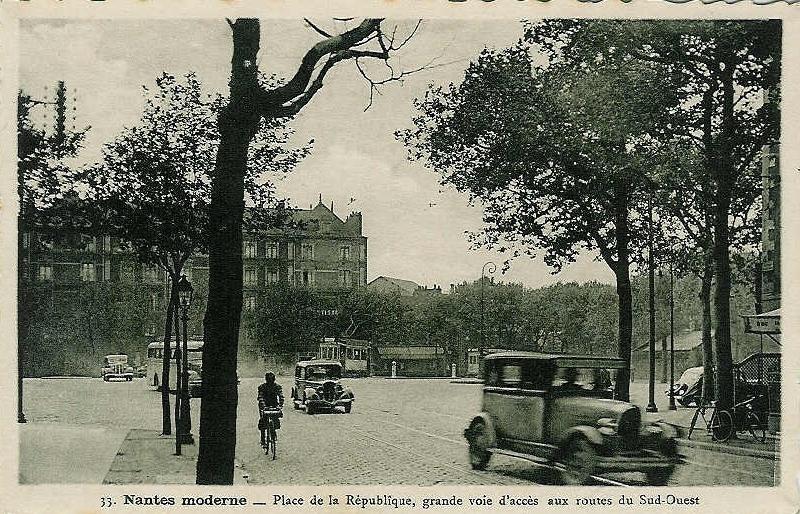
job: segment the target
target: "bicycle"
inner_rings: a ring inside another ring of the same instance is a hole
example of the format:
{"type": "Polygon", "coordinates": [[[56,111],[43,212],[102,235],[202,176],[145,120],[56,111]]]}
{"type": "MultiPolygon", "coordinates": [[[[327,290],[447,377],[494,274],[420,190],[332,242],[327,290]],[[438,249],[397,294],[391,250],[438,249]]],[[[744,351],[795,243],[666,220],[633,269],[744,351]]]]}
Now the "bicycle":
{"type": "Polygon", "coordinates": [[[766,439],[766,425],[759,417],[753,409],[753,404],[764,398],[760,396],[754,396],[742,402],[736,403],[731,409],[718,409],[715,402],[699,406],[695,412],[686,438],[690,439],[699,418],[702,418],[707,430],[711,435],[713,441],[726,442],[737,432],[747,430],[756,441],[763,443],[766,439]],[[709,418],[706,414],[709,408],[713,409],[709,418]]]}
{"type": "Polygon", "coordinates": [[[726,441],[730,436],[729,432],[732,422],[729,422],[730,416],[726,411],[718,409],[715,401],[702,403],[697,407],[688,430],[687,439],[690,439],[699,418],[702,419],[707,431],[711,434],[712,440],[717,441],[726,441]],[[706,411],[711,410],[710,414],[706,411]]]}
{"type": "Polygon", "coordinates": [[[276,418],[282,416],[282,410],[278,407],[268,407],[260,411],[260,418],[259,425],[262,435],[262,445],[265,455],[272,454],[272,460],[276,460],[277,444],[277,432],[275,426],[276,418]]]}

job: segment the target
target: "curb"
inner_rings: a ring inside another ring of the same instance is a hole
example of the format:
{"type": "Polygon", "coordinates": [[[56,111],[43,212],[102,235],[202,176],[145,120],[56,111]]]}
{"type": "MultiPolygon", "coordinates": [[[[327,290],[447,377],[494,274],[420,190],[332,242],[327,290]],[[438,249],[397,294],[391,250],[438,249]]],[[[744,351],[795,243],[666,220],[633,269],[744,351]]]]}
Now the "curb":
{"type": "Polygon", "coordinates": [[[753,457],[772,460],[780,460],[780,453],[774,451],[745,448],[717,443],[709,443],[700,441],[696,441],[678,437],[677,441],[680,446],[691,447],[712,451],[736,455],[753,457]]]}

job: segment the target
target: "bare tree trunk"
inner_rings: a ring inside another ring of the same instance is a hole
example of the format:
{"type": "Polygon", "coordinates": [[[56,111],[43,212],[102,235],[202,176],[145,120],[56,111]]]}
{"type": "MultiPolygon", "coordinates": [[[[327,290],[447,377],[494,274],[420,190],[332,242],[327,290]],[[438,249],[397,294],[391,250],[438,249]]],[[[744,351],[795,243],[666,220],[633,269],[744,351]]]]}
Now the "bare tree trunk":
{"type": "Polygon", "coordinates": [[[701,327],[702,333],[703,369],[703,384],[702,397],[704,402],[711,399],[714,386],[713,347],[711,329],[712,324],[711,313],[711,294],[713,274],[713,263],[709,262],[706,266],[701,282],[700,298],[702,306],[702,323],[701,327]]]}
{"type": "MultiPolygon", "coordinates": [[[[176,303],[175,286],[174,280],[170,290],[167,304],[164,334],[164,345],[162,359],[162,371],[160,379],[162,406],[162,435],[168,435],[172,434],[171,425],[170,400],[169,392],[171,342],[172,336],[172,314],[175,301],[176,303]]],[[[152,377],[147,378],[152,380],[152,377]]]]}
{"type": "Polygon", "coordinates": [[[623,182],[615,185],[615,223],[617,260],[614,269],[618,299],[618,356],[624,360],[626,365],[625,369],[619,370],[615,387],[615,398],[629,402],[630,370],[632,343],[632,295],[630,279],[628,219],[628,184],[623,182]]]}
{"type": "Polygon", "coordinates": [[[238,395],[236,369],[240,320],[242,307],[242,221],[244,206],[244,179],[249,144],[258,126],[260,115],[252,109],[258,89],[256,59],[259,47],[260,33],[259,21],[252,19],[240,19],[232,24],[234,43],[229,104],[220,115],[219,124],[221,136],[214,173],[209,220],[209,292],[204,324],[203,376],[203,397],[201,403],[197,484],[232,484],[236,438],[236,418],[238,395]]]}
{"type": "Polygon", "coordinates": [[[715,277],[714,306],[716,322],[716,344],[715,351],[717,368],[716,387],[716,400],[719,407],[726,409],[732,406],[734,382],[733,376],[730,316],[730,300],[731,278],[729,251],[729,218],[732,190],[736,179],[731,154],[730,142],[732,138],[734,114],[733,110],[734,98],[732,58],[722,62],[726,63],[720,74],[722,85],[722,125],[719,140],[718,150],[712,171],[716,188],[716,202],[714,214],[714,245],[715,277]]]}

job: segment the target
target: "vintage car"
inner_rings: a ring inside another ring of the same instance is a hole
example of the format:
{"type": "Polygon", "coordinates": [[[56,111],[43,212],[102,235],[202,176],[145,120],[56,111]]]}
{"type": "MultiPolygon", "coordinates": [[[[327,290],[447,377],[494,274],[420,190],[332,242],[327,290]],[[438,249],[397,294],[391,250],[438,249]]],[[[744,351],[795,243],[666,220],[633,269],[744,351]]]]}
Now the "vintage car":
{"type": "Polygon", "coordinates": [[[351,412],[354,396],[352,391],[340,383],[342,372],[342,366],[338,361],[324,360],[309,360],[297,362],[295,370],[295,383],[291,391],[291,395],[295,409],[305,408],[308,414],[313,414],[324,411],[332,411],[338,407],[342,407],[345,413],[351,412]]]}
{"type": "Polygon", "coordinates": [[[493,453],[513,456],[548,465],[559,470],[563,483],[575,485],[589,483],[595,476],[609,472],[643,472],[651,485],[665,485],[680,459],[675,439],[677,432],[671,425],[661,422],[642,424],[640,409],[628,402],[613,400],[612,373],[625,367],[623,359],[588,356],[574,356],[525,352],[502,352],[486,356],[481,412],[474,416],[464,433],[469,445],[469,458],[473,469],[485,469],[493,453]]]}
{"type": "Polygon", "coordinates": [[[128,365],[128,356],[123,354],[105,355],[101,371],[101,376],[104,381],[109,381],[112,379],[123,379],[127,381],[132,381],[134,376],[134,371],[132,367],[128,365]]]}

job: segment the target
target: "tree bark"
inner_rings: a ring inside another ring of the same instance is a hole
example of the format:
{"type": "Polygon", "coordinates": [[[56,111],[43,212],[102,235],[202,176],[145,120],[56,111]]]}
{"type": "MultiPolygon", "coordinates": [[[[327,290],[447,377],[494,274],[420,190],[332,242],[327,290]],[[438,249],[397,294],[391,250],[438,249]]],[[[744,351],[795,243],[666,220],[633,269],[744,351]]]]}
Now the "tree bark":
{"type": "MultiPolygon", "coordinates": [[[[170,367],[170,350],[172,335],[172,314],[174,303],[176,300],[174,281],[171,287],[167,306],[164,333],[164,345],[162,359],[162,371],[160,379],[162,410],[162,435],[168,435],[172,434],[171,425],[170,400],[169,391],[170,367]]],[[[152,380],[152,376],[147,378],[152,380]]]]}
{"type": "Polygon", "coordinates": [[[733,376],[730,317],[730,291],[731,287],[729,245],[730,236],[729,217],[732,190],[736,179],[734,167],[731,157],[732,153],[731,142],[733,138],[734,122],[734,87],[732,59],[721,59],[725,66],[721,69],[720,76],[722,87],[722,122],[718,145],[712,170],[716,187],[716,203],[714,211],[714,268],[716,281],[714,296],[714,308],[717,325],[715,337],[716,341],[715,353],[718,372],[715,385],[717,405],[724,409],[732,407],[734,382],[733,376]]]}
{"type": "Polygon", "coordinates": [[[712,325],[711,310],[711,294],[713,274],[713,262],[708,262],[701,278],[701,289],[699,294],[702,306],[701,336],[703,357],[703,382],[702,397],[704,402],[711,400],[713,396],[712,393],[714,385],[713,347],[711,329],[712,325]]]}
{"type": "Polygon", "coordinates": [[[220,140],[213,178],[209,219],[209,292],[204,324],[203,377],[203,397],[201,403],[198,459],[196,484],[232,485],[236,437],[236,417],[238,401],[237,376],[236,370],[240,319],[242,307],[242,221],[244,206],[244,179],[249,144],[257,129],[260,116],[253,108],[258,91],[256,59],[259,47],[260,29],[258,19],[240,19],[231,24],[233,31],[233,52],[229,103],[219,117],[220,140]]]}
{"type": "Polygon", "coordinates": [[[625,181],[621,181],[615,185],[615,203],[614,207],[615,215],[616,249],[617,259],[614,269],[618,299],[618,356],[624,360],[626,368],[618,371],[615,388],[615,398],[625,401],[629,401],[631,351],[632,347],[632,295],[630,279],[628,210],[629,185],[625,181]]]}

